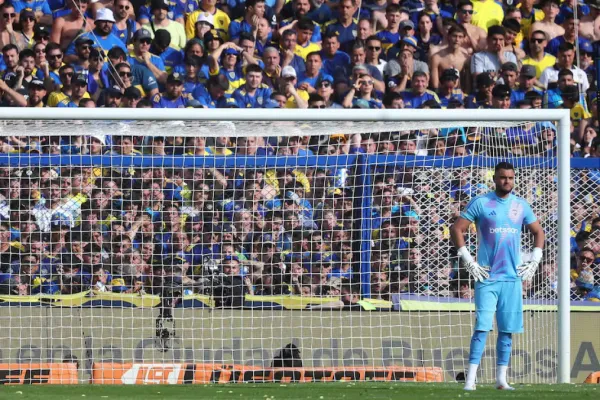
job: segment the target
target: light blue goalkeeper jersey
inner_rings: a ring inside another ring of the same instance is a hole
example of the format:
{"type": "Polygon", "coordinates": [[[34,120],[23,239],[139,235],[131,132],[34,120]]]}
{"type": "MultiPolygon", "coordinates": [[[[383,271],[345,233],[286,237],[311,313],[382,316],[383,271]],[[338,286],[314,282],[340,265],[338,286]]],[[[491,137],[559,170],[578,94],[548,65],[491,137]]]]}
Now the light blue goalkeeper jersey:
{"type": "Polygon", "coordinates": [[[495,192],[491,192],[484,195],[478,196],[471,200],[461,215],[461,217],[475,223],[477,229],[478,241],[477,261],[479,265],[491,268],[489,280],[498,281],[513,281],[518,279],[516,268],[522,263],[520,254],[522,226],[531,224],[537,220],[529,204],[523,199],[512,194],[504,199],[497,196],[495,192]]]}

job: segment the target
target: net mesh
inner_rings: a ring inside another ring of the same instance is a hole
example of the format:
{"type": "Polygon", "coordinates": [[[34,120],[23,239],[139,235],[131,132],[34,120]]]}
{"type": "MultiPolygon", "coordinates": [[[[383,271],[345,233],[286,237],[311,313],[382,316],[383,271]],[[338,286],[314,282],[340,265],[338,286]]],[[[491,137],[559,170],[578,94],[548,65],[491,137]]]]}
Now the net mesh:
{"type": "MultiPolygon", "coordinates": [[[[101,383],[183,383],[190,365],[211,365],[208,381],[215,380],[215,365],[231,365],[220,372],[255,367],[263,369],[290,361],[283,347],[295,345],[304,368],[332,368],[348,378],[359,368],[442,368],[442,380],[454,381],[466,370],[473,323],[473,284],[449,240],[449,226],[472,197],[493,190],[493,167],[501,158],[517,166],[515,192],[530,202],[548,237],[544,260],[535,278],[524,285],[525,334],[516,336],[509,375],[510,381],[551,382],[556,379],[557,198],[555,156],[556,127],[550,123],[366,123],[308,122],[304,123],[157,121],[31,121],[3,123],[0,162],[0,250],[1,264],[0,309],[6,328],[0,331],[4,363],[75,363],[78,381],[101,383]],[[150,372],[149,364],[162,366],[159,372],[150,372]]],[[[490,337],[481,370],[481,383],[494,380],[495,338],[490,337]]],[[[526,261],[532,248],[531,236],[523,234],[522,253],[526,261]]],[[[582,178],[577,189],[585,196],[596,190],[582,178]]],[[[475,254],[478,239],[471,229],[466,241],[475,254]]]]}

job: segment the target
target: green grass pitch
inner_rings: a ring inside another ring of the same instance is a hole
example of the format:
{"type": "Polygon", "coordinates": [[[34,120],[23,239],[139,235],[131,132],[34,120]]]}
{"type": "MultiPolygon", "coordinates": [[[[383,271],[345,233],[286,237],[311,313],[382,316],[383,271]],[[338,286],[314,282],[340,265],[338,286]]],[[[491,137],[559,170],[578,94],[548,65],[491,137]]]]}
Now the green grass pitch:
{"type": "Polygon", "coordinates": [[[494,400],[499,399],[538,399],[542,400],[561,399],[600,399],[600,385],[515,385],[516,391],[498,391],[491,385],[480,385],[475,393],[462,391],[462,385],[455,383],[432,384],[369,382],[333,382],[329,383],[275,384],[188,385],[106,386],[83,385],[67,386],[0,386],[0,399],[23,399],[61,400],[74,399],[83,400],[124,399],[141,399],[145,400],[160,399],[220,399],[224,400],[237,399],[280,400],[295,399],[328,400],[337,399],[352,400],[391,399],[395,400],[406,399],[432,399],[436,400],[449,399],[469,400],[474,399],[494,400]]]}

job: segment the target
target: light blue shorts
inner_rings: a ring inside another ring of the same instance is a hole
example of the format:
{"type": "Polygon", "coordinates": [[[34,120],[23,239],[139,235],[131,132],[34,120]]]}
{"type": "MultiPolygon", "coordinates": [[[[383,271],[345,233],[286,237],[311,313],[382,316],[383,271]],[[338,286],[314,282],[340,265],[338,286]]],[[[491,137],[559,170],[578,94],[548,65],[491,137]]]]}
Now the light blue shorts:
{"type": "Polygon", "coordinates": [[[512,333],[519,333],[523,332],[523,316],[522,283],[520,279],[513,281],[476,282],[475,289],[476,325],[474,330],[484,331],[488,331],[492,330],[494,313],[496,313],[497,328],[499,332],[512,333]]]}

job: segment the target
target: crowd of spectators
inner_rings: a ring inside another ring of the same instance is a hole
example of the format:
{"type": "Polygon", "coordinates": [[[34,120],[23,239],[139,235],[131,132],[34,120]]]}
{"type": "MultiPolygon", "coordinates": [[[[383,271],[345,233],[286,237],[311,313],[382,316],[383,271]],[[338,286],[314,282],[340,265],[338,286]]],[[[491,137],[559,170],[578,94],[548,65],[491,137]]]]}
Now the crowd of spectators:
{"type": "MultiPolygon", "coordinates": [[[[600,35],[600,1],[553,0],[510,2],[483,1],[307,0],[191,0],[111,1],[63,0],[0,1],[0,107],[255,108],[359,108],[507,109],[562,108],[570,109],[573,157],[600,157],[593,57],[600,35]]],[[[369,281],[373,297],[388,299],[395,292],[470,298],[473,289],[460,271],[448,240],[447,227],[470,197],[494,188],[485,171],[457,169],[438,177],[410,168],[377,171],[373,192],[371,271],[367,282],[361,274],[361,203],[362,189],[353,168],[193,169],[71,167],[1,168],[0,286],[4,294],[73,293],[93,288],[100,291],[153,292],[170,277],[188,293],[209,293],[221,304],[240,305],[244,294],[289,294],[339,297],[351,308],[369,281]]],[[[551,122],[501,129],[458,128],[355,135],[272,137],[168,138],[119,135],[3,137],[0,144],[4,153],[153,155],[186,154],[197,156],[343,154],[365,153],[461,156],[473,153],[520,156],[555,156],[556,128],[551,122]]],[[[586,250],[598,255],[593,199],[599,179],[588,170],[576,181],[584,208],[573,219],[573,299],[596,296],[599,273],[593,262],[586,264],[586,250]]],[[[537,191],[526,193],[552,229],[555,182],[540,171],[526,178],[537,191]]],[[[556,266],[549,260],[540,271],[539,284],[525,285],[525,298],[554,297],[556,266]]]]}

